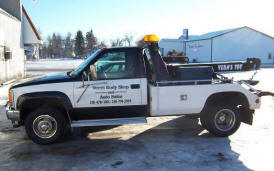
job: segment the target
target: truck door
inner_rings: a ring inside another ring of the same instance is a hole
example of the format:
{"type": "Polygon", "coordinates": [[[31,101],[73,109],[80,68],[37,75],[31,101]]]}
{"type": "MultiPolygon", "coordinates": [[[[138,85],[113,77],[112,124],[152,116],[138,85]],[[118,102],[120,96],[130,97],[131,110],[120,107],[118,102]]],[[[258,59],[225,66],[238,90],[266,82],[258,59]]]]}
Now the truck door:
{"type": "Polygon", "coordinates": [[[88,72],[96,77],[96,80],[86,81],[83,87],[83,81],[75,82],[74,87],[74,119],[80,120],[83,119],[114,118],[121,117],[137,117],[145,115],[147,100],[147,84],[144,75],[143,63],[141,61],[138,56],[138,50],[133,48],[124,48],[119,49],[111,49],[107,50],[92,64],[87,68],[88,72]],[[93,74],[92,67],[95,72],[93,74]]]}

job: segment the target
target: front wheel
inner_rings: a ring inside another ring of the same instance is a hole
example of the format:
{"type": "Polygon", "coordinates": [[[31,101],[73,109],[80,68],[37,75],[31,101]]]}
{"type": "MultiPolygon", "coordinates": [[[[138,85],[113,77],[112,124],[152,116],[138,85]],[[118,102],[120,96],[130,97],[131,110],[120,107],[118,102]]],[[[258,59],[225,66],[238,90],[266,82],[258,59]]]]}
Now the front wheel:
{"type": "Polygon", "coordinates": [[[54,108],[49,107],[45,108],[37,109],[28,115],[25,121],[25,126],[26,132],[30,139],[36,143],[41,144],[47,144],[54,143],[59,140],[64,136],[66,131],[67,123],[63,114],[58,110],[54,108]]]}
{"type": "Polygon", "coordinates": [[[201,115],[200,119],[201,119],[202,126],[208,130],[211,133],[217,136],[226,137],[231,135],[237,131],[240,126],[241,122],[241,117],[240,112],[236,105],[232,103],[226,102],[228,103],[219,103],[210,105],[201,115]]]}

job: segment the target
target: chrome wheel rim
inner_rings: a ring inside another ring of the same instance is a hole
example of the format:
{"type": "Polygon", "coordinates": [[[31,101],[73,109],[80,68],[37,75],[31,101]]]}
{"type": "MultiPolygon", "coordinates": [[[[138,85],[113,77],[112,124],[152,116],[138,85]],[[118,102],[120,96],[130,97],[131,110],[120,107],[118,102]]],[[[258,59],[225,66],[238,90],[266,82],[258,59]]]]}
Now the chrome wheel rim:
{"type": "Polygon", "coordinates": [[[223,109],[219,111],[218,111],[215,116],[214,121],[216,128],[221,131],[228,131],[232,129],[235,124],[236,117],[234,112],[232,110],[228,109],[223,109]]]}
{"type": "Polygon", "coordinates": [[[55,135],[55,134],[57,130],[57,121],[52,117],[48,115],[40,115],[40,116],[36,118],[33,122],[33,130],[36,135],[41,138],[46,138],[46,139],[50,138],[55,135]]]}

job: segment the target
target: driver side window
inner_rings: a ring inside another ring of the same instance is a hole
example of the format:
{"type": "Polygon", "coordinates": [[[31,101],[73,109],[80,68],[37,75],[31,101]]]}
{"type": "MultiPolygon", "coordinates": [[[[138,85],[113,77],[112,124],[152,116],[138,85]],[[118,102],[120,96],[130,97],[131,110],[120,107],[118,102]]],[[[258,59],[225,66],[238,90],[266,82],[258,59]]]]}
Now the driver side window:
{"type": "Polygon", "coordinates": [[[99,80],[112,79],[127,78],[130,76],[130,72],[126,71],[126,65],[127,61],[125,60],[131,60],[126,58],[128,58],[126,52],[108,52],[104,54],[94,63],[95,70],[96,68],[97,79],[99,80]]]}

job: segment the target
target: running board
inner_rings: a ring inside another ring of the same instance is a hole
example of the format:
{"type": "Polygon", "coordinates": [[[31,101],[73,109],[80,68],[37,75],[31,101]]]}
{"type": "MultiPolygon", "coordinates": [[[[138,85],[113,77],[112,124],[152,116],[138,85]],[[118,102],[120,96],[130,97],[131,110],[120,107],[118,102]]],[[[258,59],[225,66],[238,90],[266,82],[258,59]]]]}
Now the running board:
{"type": "Polygon", "coordinates": [[[104,119],[90,120],[72,121],[71,126],[72,127],[78,127],[93,126],[97,126],[114,125],[132,124],[144,123],[148,123],[147,122],[146,118],[120,118],[118,119],[104,119]]]}

